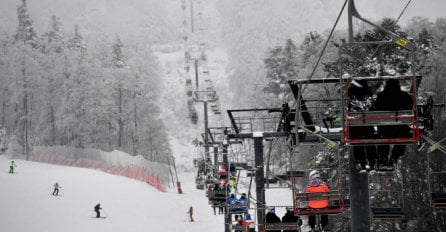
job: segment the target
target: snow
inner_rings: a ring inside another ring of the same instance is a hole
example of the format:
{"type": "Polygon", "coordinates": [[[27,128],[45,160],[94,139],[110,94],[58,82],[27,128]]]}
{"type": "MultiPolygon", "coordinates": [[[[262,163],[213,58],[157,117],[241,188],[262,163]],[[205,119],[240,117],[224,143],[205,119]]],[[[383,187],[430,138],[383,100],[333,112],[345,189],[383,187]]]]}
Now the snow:
{"type": "Polygon", "coordinates": [[[166,193],[160,192],[151,186],[139,181],[94,170],[79,168],[46,164],[21,160],[14,160],[17,164],[16,173],[8,174],[10,160],[0,154],[0,162],[2,169],[0,176],[0,182],[3,186],[0,192],[0,219],[1,231],[7,231],[24,232],[28,231],[39,232],[65,232],[94,231],[98,232],[125,231],[133,232],[146,231],[224,231],[223,216],[219,215],[214,216],[212,209],[207,203],[204,191],[195,189],[193,173],[181,173],[183,194],[179,194],[172,188],[166,193]],[[96,219],[93,209],[97,203],[101,203],[105,219],[96,219]],[[60,198],[51,195],[55,181],[62,186],[60,198]],[[194,206],[194,216],[195,222],[188,222],[186,213],[190,206],[194,206]]]}
{"type": "MultiPolygon", "coordinates": [[[[90,169],[55,165],[21,160],[15,160],[17,165],[15,174],[8,173],[10,159],[0,154],[0,162],[2,169],[0,173],[0,182],[4,188],[0,192],[0,224],[3,231],[28,232],[77,232],[81,231],[110,232],[115,231],[144,232],[149,231],[216,232],[224,231],[224,220],[223,215],[213,215],[213,210],[208,204],[204,191],[196,189],[194,183],[195,173],[191,172],[180,173],[183,194],[178,194],[174,188],[170,188],[167,192],[163,193],[143,182],[90,169]],[[96,219],[93,209],[99,202],[103,209],[101,215],[107,219],[96,219]],[[62,186],[59,197],[52,196],[53,185],[57,182],[62,186]],[[194,222],[189,222],[187,211],[191,205],[194,209],[194,222]]],[[[285,207],[292,205],[291,189],[285,188],[273,188],[266,190],[266,201],[269,206],[275,206],[277,216],[282,217],[285,213],[285,207]]],[[[249,180],[243,172],[239,185],[241,189],[239,193],[248,192],[247,188],[249,180]]],[[[251,215],[256,218],[255,211],[251,209],[251,215]]],[[[255,187],[251,187],[251,192],[255,193],[255,187]]]]}

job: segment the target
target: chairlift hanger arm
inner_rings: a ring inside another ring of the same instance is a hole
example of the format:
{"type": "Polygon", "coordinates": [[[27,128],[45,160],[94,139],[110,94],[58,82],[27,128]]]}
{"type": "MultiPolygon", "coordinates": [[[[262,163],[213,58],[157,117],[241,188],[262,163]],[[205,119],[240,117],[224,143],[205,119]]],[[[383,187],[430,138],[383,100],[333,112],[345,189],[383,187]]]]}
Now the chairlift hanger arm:
{"type": "MultiPolygon", "coordinates": [[[[376,24],[362,17],[361,16],[358,12],[355,6],[354,1],[355,0],[350,0],[349,2],[348,9],[349,13],[348,16],[350,21],[352,17],[355,17],[360,20],[378,29],[383,31],[388,34],[391,38],[391,41],[400,46],[410,51],[416,51],[416,45],[412,42],[395,33],[376,24]]],[[[350,34],[351,33],[352,33],[352,28],[351,30],[350,34]]]]}

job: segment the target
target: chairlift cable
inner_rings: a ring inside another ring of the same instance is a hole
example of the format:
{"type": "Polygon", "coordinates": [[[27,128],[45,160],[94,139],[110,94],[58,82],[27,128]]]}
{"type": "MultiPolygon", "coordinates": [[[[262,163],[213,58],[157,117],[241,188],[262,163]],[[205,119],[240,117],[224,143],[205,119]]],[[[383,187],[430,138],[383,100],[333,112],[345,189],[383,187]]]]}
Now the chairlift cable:
{"type": "MultiPolygon", "coordinates": [[[[306,79],[311,80],[319,64],[327,46],[333,34],[335,29],[346,6],[349,0],[345,0],[345,1],[339,13],[335,23],[332,28],[328,37],[326,41],[319,57],[310,75],[310,76],[306,79]]],[[[308,85],[306,83],[305,85],[299,93],[297,97],[296,102],[292,105],[294,106],[295,104],[296,108],[296,114],[295,118],[296,126],[296,133],[298,132],[297,125],[299,121],[300,121],[297,112],[297,108],[298,110],[301,106],[300,105],[300,101],[302,94],[306,89],[308,85]]],[[[296,146],[298,144],[297,140],[296,142],[296,146]]]]}
{"type": "Polygon", "coordinates": [[[405,12],[412,0],[409,0],[398,17],[395,22],[395,25],[397,23],[405,12]]]}
{"type": "MultiPolygon", "coordinates": [[[[309,77],[308,76],[308,80],[311,80],[319,64],[327,46],[332,36],[342,14],[348,1],[349,0],[345,0],[345,1],[339,13],[335,23],[332,28],[328,37],[321,52],[317,61],[309,77]]],[[[303,92],[304,92],[307,86],[306,84],[302,91],[303,92]]]]}

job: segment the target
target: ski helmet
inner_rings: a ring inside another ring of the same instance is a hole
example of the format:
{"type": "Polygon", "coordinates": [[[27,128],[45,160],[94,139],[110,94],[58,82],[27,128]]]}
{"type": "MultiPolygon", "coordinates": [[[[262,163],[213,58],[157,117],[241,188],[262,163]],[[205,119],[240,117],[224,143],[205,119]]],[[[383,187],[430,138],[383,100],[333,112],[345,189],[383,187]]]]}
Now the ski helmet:
{"type": "Polygon", "coordinates": [[[316,178],[320,178],[320,176],[319,171],[315,170],[312,170],[309,174],[309,180],[316,179],[316,178]]]}

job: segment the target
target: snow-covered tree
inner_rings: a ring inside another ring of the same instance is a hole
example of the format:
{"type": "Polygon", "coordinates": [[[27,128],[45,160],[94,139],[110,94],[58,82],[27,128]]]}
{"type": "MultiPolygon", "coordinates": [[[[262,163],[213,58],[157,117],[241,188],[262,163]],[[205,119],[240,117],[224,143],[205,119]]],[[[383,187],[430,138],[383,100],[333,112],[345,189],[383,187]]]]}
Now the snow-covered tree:
{"type": "Polygon", "coordinates": [[[292,79],[296,79],[298,74],[298,68],[297,64],[298,60],[298,50],[296,46],[291,39],[288,39],[284,47],[278,46],[274,48],[269,51],[269,57],[266,58],[265,63],[265,67],[267,71],[266,77],[269,79],[268,86],[264,88],[264,92],[271,93],[278,97],[282,96],[282,101],[285,92],[289,91],[287,81],[292,79]]]}
{"type": "Polygon", "coordinates": [[[16,42],[19,42],[32,45],[33,47],[36,46],[37,35],[35,31],[34,30],[32,23],[33,23],[28,12],[27,7],[26,0],[22,0],[22,4],[17,7],[18,25],[14,38],[16,42]]]}

